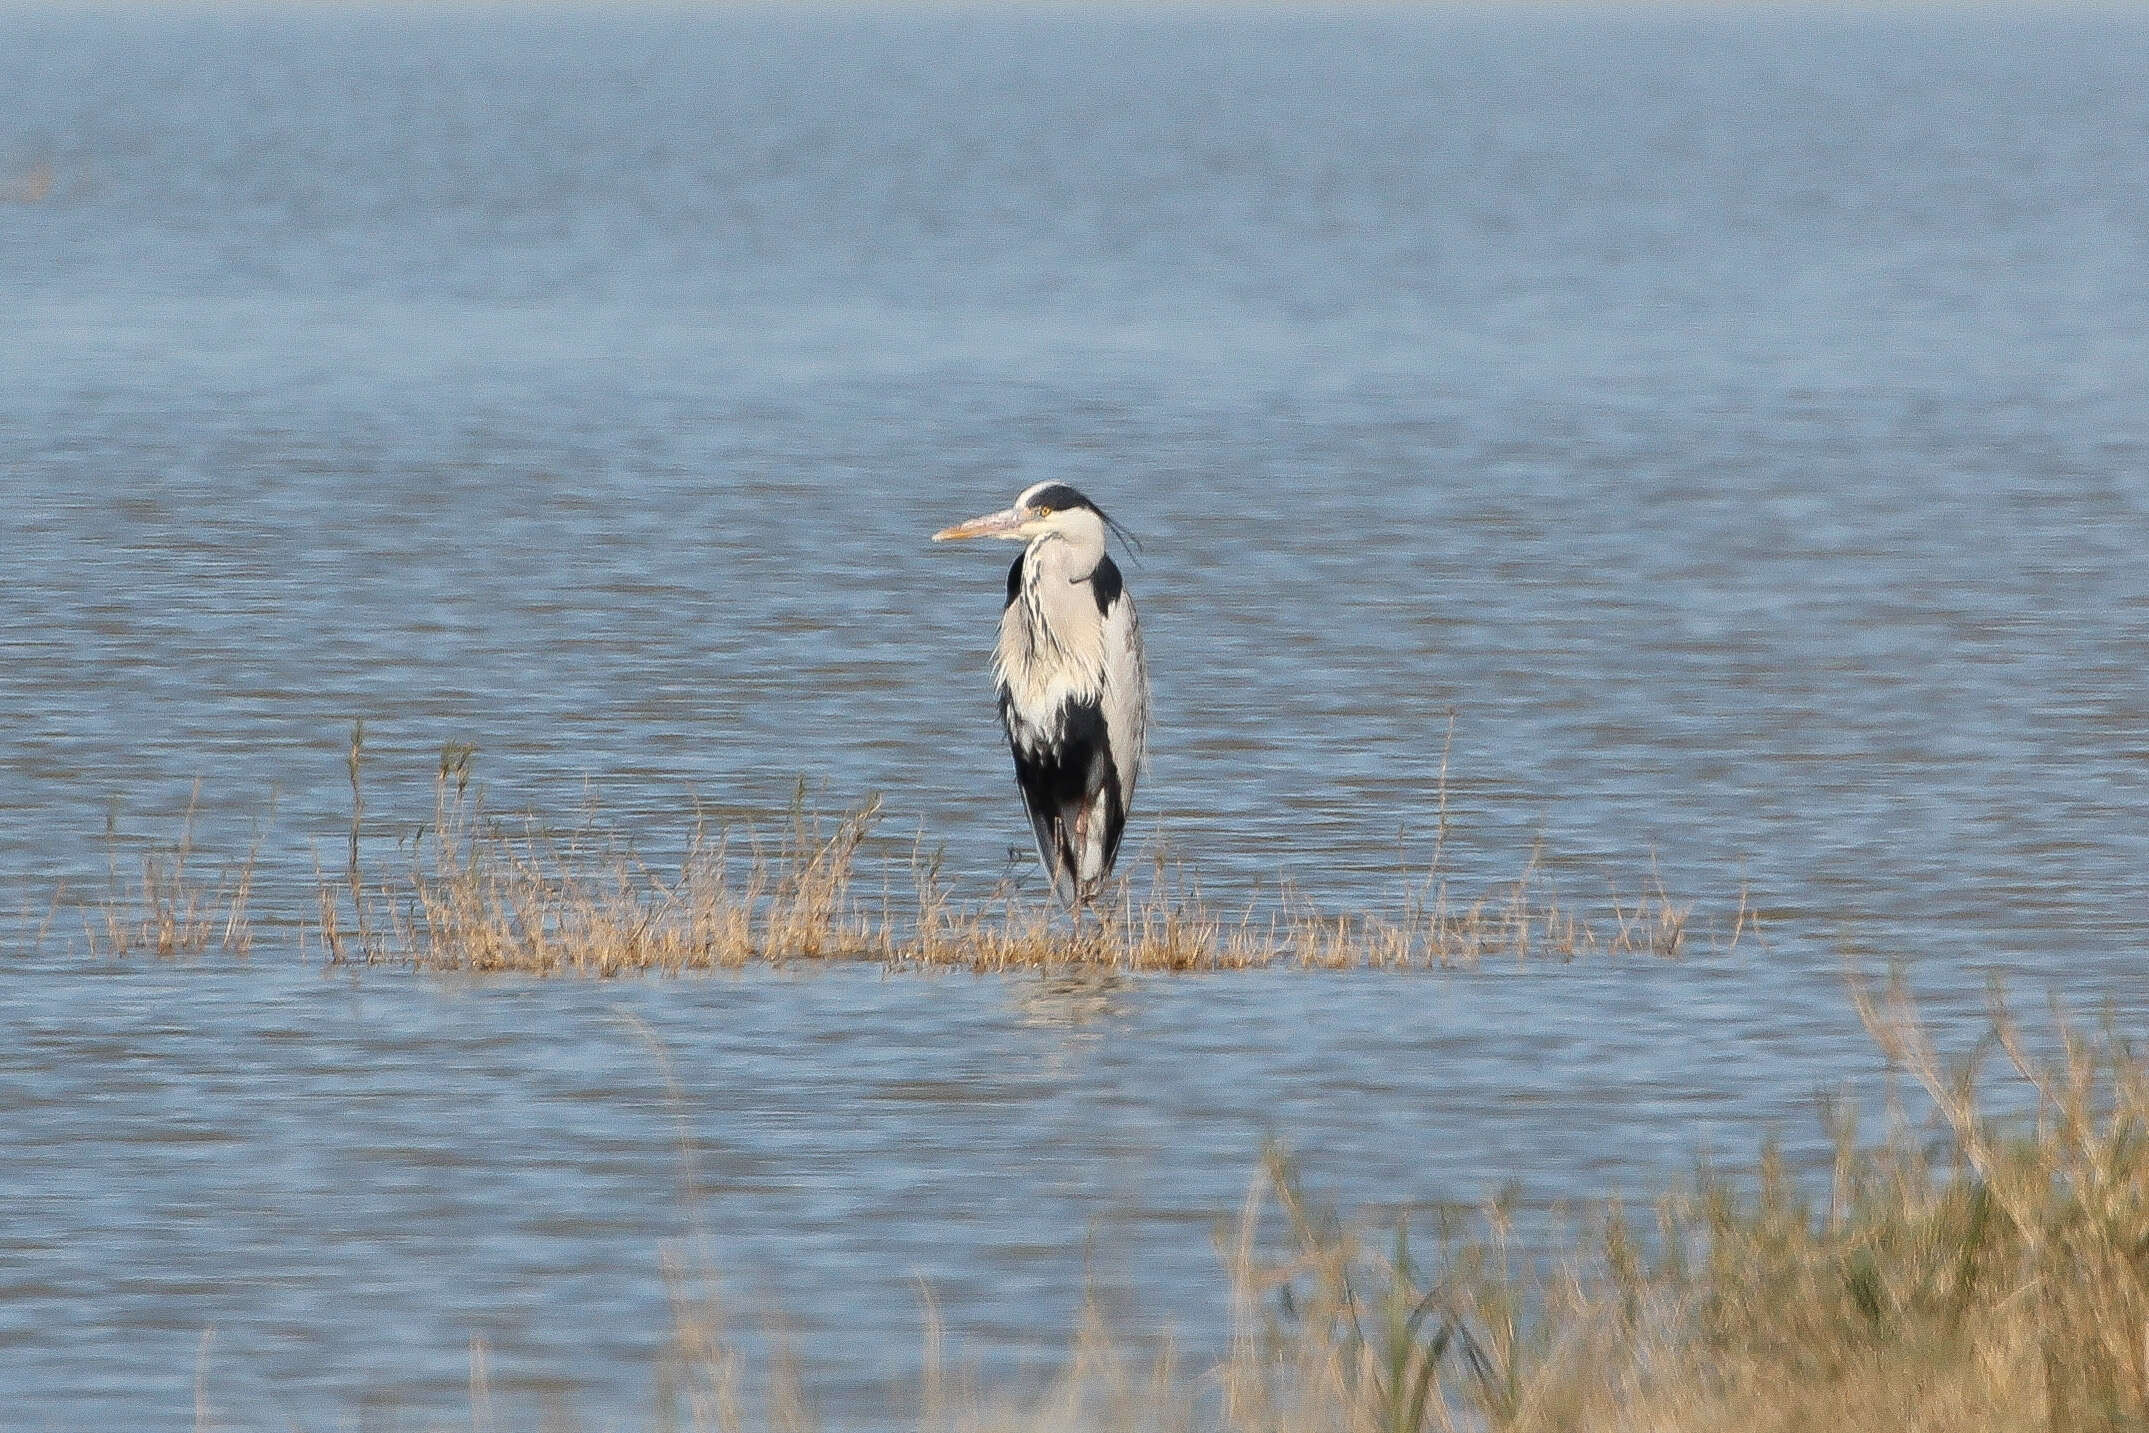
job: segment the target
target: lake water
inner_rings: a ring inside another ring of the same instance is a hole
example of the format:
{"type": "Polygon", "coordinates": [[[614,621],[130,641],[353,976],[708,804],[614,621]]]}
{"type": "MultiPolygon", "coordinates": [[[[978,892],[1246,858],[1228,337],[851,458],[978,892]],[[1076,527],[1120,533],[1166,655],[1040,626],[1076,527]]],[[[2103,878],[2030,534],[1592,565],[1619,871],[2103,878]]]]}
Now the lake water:
{"type": "Polygon", "coordinates": [[[463,1417],[473,1335],[510,1409],[566,1406],[597,1426],[647,1426],[668,1322],[658,1251],[696,1226],[744,1316],[788,1319],[829,1423],[882,1427],[917,1369],[922,1279],[968,1357],[1017,1380],[1047,1373],[1088,1287],[1126,1324],[1213,1351],[1224,1317],[1211,1239],[1274,1133],[1344,1207],[1478,1200],[1513,1181],[1529,1208],[1676,1181],[1700,1151],[1737,1158],[1773,1126],[1814,1157],[1814,1094],[1880,1069],[1840,990],[1842,949],[1900,959],[1951,1040],[1972,1029],[1988,978],[2144,1029],[2149,822],[2149,22],[2132,12],[1108,9],[31,8],[0,16],[0,1169],[0,1386],[8,1428],[136,1428],[193,1419],[198,1367],[219,1427],[421,1427],[463,1417]],[[1330,907],[1388,906],[1430,843],[1449,717],[1447,869],[1463,894],[1515,876],[1537,844],[1571,900],[1661,879],[1720,932],[1747,885],[1767,938],[1687,958],[1387,977],[1261,973],[1062,989],[1041,981],[852,970],[606,984],[323,976],[302,941],[316,862],[341,859],[349,723],[368,722],[368,841],[382,852],[425,811],[438,749],[470,741],[495,807],[579,810],[661,845],[693,810],[771,817],[801,780],[830,808],[885,792],[892,845],[923,837],[975,891],[1026,841],[984,675],[1005,555],[931,549],[925,535],[1047,476],[1077,483],[1131,527],[1160,721],[1132,840],[1165,841],[1220,898],[1288,879],[1330,907]],[[262,850],[251,963],[104,963],[50,902],[174,835],[197,781],[206,851],[262,850]],[[682,1191],[682,1122],[701,1194],[682,1191]]]}

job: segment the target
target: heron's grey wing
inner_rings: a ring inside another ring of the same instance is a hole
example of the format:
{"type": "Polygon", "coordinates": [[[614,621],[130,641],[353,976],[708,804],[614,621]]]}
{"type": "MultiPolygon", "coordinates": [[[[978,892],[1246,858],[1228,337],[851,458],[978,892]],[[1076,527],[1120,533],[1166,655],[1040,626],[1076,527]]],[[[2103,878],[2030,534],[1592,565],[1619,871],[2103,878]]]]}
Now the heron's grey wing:
{"type": "Polygon", "coordinates": [[[1107,872],[1113,865],[1145,757],[1150,708],[1149,690],[1138,618],[1133,598],[1119,581],[1116,566],[1109,573],[1115,591],[1103,599],[1103,688],[1100,701],[1106,737],[1117,782],[1116,800],[1102,803],[1105,820],[1103,866],[1107,872]]]}

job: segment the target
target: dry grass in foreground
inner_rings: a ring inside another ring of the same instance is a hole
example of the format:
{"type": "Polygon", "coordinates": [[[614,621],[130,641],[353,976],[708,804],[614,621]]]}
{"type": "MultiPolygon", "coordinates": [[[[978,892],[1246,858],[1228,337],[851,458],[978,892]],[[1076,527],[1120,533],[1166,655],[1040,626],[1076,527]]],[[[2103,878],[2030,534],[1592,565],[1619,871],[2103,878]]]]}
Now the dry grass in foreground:
{"type": "MultiPolygon", "coordinates": [[[[1880,1045],[1925,1087],[1940,1115],[1933,1129],[1899,1123],[1873,1146],[1833,1119],[1838,1154],[1826,1193],[1804,1191],[1770,1149],[1744,1179],[1713,1175],[1663,1199],[1645,1238],[1615,1204],[1598,1213],[1588,1238],[1548,1262],[1515,1249],[1498,1207],[1423,1257],[1401,1225],[1386,1233],[1354,1228],[1314,1204],[1282,1158],[1272,1157],[1223,1253],[1231,1276],[1231,1350],[1210,1368],[1181,1369],[1167,1344],[1115,1340],[1093,1314],[1076,1333],[1066,1372],[1043,1397],[1008,1398],[948,1372],[930,1310],[919,1426],[928,1430],[1221,1430],[1225,1433],[1423,1433],[1434,1430],[1828,1433],[2080,1433],[2149,1427],[2149,1065],[2117,1038],[2085,1039],[2063,1028],[2064,1053],[2041,1062],[1996,1002],[1992,1042],[2035,1095],[2034,1119],[1998,1128],[1977,1109],[1975,1067],[1944,1068],[1898,987],[1877,1001],[1854,983],[1859,1010],[1880,1045]]],[[[768,1369],[747,1369],[697,1280],[675,1277],[675,1333],[659,1426],[715,1430],[816,1428],[806,1378],[813,1350],[784,1354],[768,1369]]]]}
{"type": "MultiPolygon", "coordinates": [[[[694,827],[677,864],[658,870],[592,821],[561,835],[531,818],[512,823],[490,814],[470,782],[467,751],[450,750],[436,781],[433,820],[385,875],[362,870],[358,840],[360,743],[353,740],[354,827],[347,870],[320,878],[318,935],[332,963],[399,963],[437,970],[602,976],[736,967],[754,961],[856,960],[993,970],[1080,965],[1135,971],[1229,970],[1280,965],[1322,969],[1464,967],[1493,957],[1570,959],[1591,954],[1678,956],[1688,937],[1689,908],[1673,904],[1659,884],[1586,915],[1567,908],[1541,887],[1537,865],[1494,894],[1461,904],[1452,899],[1437,857],[1394,916],[1325,914],[1287,892],[1270,908],[1229,913],[1212,908],[1158,864],[1139,898],[1127,882],[1120,900],[1074,932],[1055,908],[1024,902],[1006,887],[980,902],[960,901],[923,851],[876,850],[865,878],[860,871],[881,812],[877,800],[835,821],[809,815],[801,798],[775,836],[694,827]]],[[[1742,900],[1733,944],[1753,919],[1742,900]]]]}

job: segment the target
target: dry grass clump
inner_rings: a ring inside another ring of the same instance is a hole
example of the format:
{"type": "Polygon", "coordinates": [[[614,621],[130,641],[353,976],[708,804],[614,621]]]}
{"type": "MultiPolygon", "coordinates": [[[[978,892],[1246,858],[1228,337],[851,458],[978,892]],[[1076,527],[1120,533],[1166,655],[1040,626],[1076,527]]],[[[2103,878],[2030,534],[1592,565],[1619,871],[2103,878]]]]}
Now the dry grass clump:
{"type": "Polygon", "coordinates": [[[1290,1216],[1287,1254],[1266,1263],[1241,1255],[1242,1343],[1220,1375],[1227,1393],[1225,1426],[1238,1430],[1354,1429],[1683,1430],[2041,1430],[2142,1429],[2149,1419],[2149,1066],[2116,1037],[2088,1041],[2062,1023],[2060,1055],[2041,1062],[1996,1001],[1991,1040],[2036,1098],[2033,1119],[2000,1127],[1978,1109],[1976,1064],[1944,1068],[1899,986],[1878,1000],[1854,983],[1854,996],[1873,1036],[1925,1088],[1940,1116],[1936,1130],[1898,1123],[1879,1144],[1861,1146],[1848,1119],[1833,1116],[1838,1155],[1826,1190],[1809,1189],[1767,1148],[1748,1182],[1712,1176],[1662,1201],[1646,1241],[1614,1207],[1600,1219],[1598,1236],[1539,1275],[1510,1248],[1502,1211],[1488,1212],[1475,1239],[1448,1243],[1431,1272],[1418,1267],[1400,1230],[1388,1255],[1375,1256],[1336,1221],[1311,1213],[1284,1171],[1273,1179],[1290,1216]]]}
{"type": "Polygon", "coordinates": [[[98,900],[80,906],[86,940],[91,952],[114,958],[143,954],[166,958],[197,956],[217,951],[244,958],[252,946],[250,904],[257,853],[251,850],[241,859],[220,862],[205,873],[194,850],[199,788],[197,783],[174,841],[144,847],[137,870],[123,875],[116,834],[107,832],[107,889],[98,900]]]}
{"type": "MultiPolygon", "coordinates": [[[[1615,899],[1592,917],[1567,908],[1545,890],[1538,859],[1508,887],[1466,904],[1453,901],[1437,862],[1395,915],[1327,915],[1289,889],[1267,906],[1220,912],[1158,859],[1141,894],[1124,881],[1118,898],[1072,929],[1057,907],[1025,902],[1005,883],[981,901],[959,900],[933,857],[877,839],[879,799],[833,820],[808,811],[802,792],[773,838],[694,824],[678,863],[659,869],[589,816],[565,832],[528,817],[510,822],[490,814],[470,778],[468,749],[450,748],[436,778],[432,821],[402,846],[399,866],[383,879],[360,869],[362,730],[352,746],[353,821],[347,870],[319,880],[319,936],[332,962],[403,962],[427,969],[597,975],[731,968],[752,961],[860,960],[989,971],[1075,966],[1163,972],[1290,966],[1314,969],[1465,967],[1493,957],[1571,959],[1592,954],[1678,956],[1686,943],[1689,913],[1653,882],[1630,904],[1615,899]]],[[[1734,944],[1753,919],[1742,898],[1734,944]]]]}
{"type": "MultiPolygon", "coordinates": [[[[1506,1433],[1720,1433],[1721,1429],[1878,1433],[2078,1433],[2149,1427],[2149,1066],[2118,1039],[2086,1040],[2062,1026],[2062,1052],[2040,1062],[1997,1006],[1992,1041],[2036,1099],[2035,1116],[2001,1129],[1977,1109],[1975,1066],[1943,1069],[1899,989],[1878,1000],[1855,993],[1873,1035],[1925,1087],[1940,1115],[1932,1128],[1899,1121],[1878,1144],[1860,1145],[1847,1121],[1831,1116],[1838,1154],[1826,1188],[1794,1177],[1771,1148],[1744,1179],[1712,1174],[1662,1200],[1646,1235],[1612,1205],[1562,1254],[1521,1248],[1503,1206],[1446,1226],[1424,1257],[1402,1222],[1384,1233],[1349,1224],[1309,1196],[1285,1158],[1272,1154],[1226,1247],[1233,1335],[1227,1354],[1206,1369],[1182,1370],[1167,1340],[1116,1340],[1092,1311],[1076,1332],[1064,1374],[1041,1396],[1011,1397],[948,1371],[929,1301],[920,1426],[933,1430],[1223,1430],[1227,1433],[1422,1433],[1433,1430],[1502,1430],[1506,1433]]],[[[677,1336],[662,1381],[665,1425],[710,1430],[816,1427],[801,1356],[785,1350],[763,1377],[752,1377],[705,1286],[671,1263],[677,1336]]]]}
{"type": "Polygon", "coordinates": [[[355,864],[345,879],[319,883],[320,936],[332,962],[395,960],[434,969],[604,976],[733,967],[775,951],[797,959],[858,956],[874,950],[881,936],[849,891],[856,851],[878,816],[878,802],[828,825],[798,806],[775,841],[734,840],[697,823],[677,871],[660,871],[643,862],[626,843],[588,825],[559,834],[531,817],[511,823],[489,815],[460,772],[448,767],[437,784],[434,820],[406,844],[402,869],[375,885],[355,864]]]}
{"type": "MultiPolygon", "coordinates": [[[[1130,880],[1117,905],[1102,909],[1089,924],[1069,934],[1049,910],[1021,906],[1007,896],[965,913],[938,891],[922,892],[919,919],[887,944],[886,957],[908,963],[1000,970],[1067,964],[1101,965],[1132,971],[1209,971],[1283,966],[1317,970],[1459,968],[1496,958],[1570,960],[1593,955],[1678,957],[1684,950],[1692,907],[1677,904],[1654,882],[1629,904],[1614,896],[1594,916],[1569,908],[1541,884],[1535,858],[1522,878],[1468,904],[1452,902],[1444,879],[1429,879],[1430,899],[1415,891],[1399,915],[1324,912],[1289,887],[1271,907],[1224,912],[1183,886],[1161,860],[1152,868],[1146,890],[1137,896],[1130,880]]],[[[1736,943],[1754,917],[1742,900],[1731,942],[1736,943]]]]}

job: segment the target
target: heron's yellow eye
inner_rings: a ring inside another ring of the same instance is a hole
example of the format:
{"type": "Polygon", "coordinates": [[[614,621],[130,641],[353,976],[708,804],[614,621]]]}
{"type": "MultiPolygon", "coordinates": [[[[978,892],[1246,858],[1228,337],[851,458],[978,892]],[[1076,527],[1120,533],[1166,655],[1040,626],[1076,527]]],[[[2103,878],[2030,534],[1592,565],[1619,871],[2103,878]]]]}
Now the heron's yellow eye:
{"type": "Polygon", "coordinates": [[[1040,506],[1035,509],[1036,516],[1040,518],[1048,517],[1053,514],[1053,509],[1048,506],[1040,506]]]}

